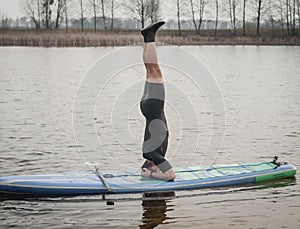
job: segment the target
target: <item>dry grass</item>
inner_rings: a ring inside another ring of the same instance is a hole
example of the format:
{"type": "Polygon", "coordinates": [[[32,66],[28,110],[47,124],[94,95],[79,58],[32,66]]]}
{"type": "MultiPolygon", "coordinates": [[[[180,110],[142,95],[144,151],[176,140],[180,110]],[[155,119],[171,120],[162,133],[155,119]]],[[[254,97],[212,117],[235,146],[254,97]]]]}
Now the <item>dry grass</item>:
{"type": "MultiPolygon", "coordinates": [[[[83,33],[77,30],[71,30],[68,33],[62,30],[50,31],[40,30],[42,31],[32,30],[0,30],[0,46],[25,46],[48,47],[87,47],[110,46],[121,46],[142,44],[143,40],[138,31],[122,30],[105,33],[104,31],[99,31],[95,33],[92,31],[86,31],[83,33]]],[[[213,30],[202,31],[200,36],[195,34],[194,31],[183,31],[183,35],[179,36],[178,31],[166,30],[161,30],[157,39],[161,44],[180,45],[300,45],[300,35],[292,37],[286,36],[280,31],[263,31],[261,37],[257,38],[254,32],[248,31],[249,36],[242,36],[240,30],[235,34],[227,30],[218,32],[217,36],[213,36],[213,30]]]]}
{"type": "Polygon", "coordinates": [[[7,31],[0,31],[0,46],[27,46],[50,47],[86,47],[109,46],[123,46],[137,43],[141,42],[137,32],[136,33],[128,34],[124,33],[124,34],[111,33],[107,34],[104,32],[100,32],[96,33],[92,32],[88,32],[82,33],[78,31],[72,31],[68,32],[62,31],[49,31],[21,30],[11,30],[7,31]]]}
{"type": "Polygon", "coordinates": [[[161,37],[160,40],[162,43],[176,45],[300,45],[300,39],[295,37],[281,38],[267,38],[245,37],[244,36],[238,37],[204,37],[198,36],[194,35],[196,36],[179,37],[169,36],[165,37],[161,37]]]}

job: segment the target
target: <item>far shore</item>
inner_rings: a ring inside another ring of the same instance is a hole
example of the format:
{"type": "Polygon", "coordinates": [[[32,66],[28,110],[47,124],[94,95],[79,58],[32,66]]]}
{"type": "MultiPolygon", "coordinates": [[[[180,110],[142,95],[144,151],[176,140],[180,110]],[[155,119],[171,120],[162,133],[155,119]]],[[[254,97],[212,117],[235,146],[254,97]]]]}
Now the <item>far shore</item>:
{"type": "MultiPolygon", "coordinates": [[[[69,30],[68,32],[64,30],[55,30],[51,31],[45,30],[0,30],[0,46],[18,46],[41,47],[102,47],[117,46],[140,45],[143,41],[138,30],[129,30],[99,31],[96,32],[89,30],[82,32],[78,30],[69,30]]],[[[296,36],[289,36],[280,30],[276,31],[262,31],[259,37],[255,36],[255,31],[247,31],[247,35],[243,36],[241,31],[238,30],[234,33],[228,30],[218,31],[216,36],[212,30],[203,30],[200,34],[195,34],[195,31],[191,31],[183,30],[180,36],[177,30],[163,30],[158,32],[157,43],[163,45],[175,45],[179,46],[188,45],[293,45],[297,46],[300,45],[300,34],[299,30],[296,36]]]]}

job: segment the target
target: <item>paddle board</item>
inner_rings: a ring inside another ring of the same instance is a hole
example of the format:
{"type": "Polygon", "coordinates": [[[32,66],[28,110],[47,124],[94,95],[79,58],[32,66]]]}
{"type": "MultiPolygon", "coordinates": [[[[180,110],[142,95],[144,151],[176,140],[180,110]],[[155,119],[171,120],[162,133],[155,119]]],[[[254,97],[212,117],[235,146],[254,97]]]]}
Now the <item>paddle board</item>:
{"type": "Polygon", "coordinates": [[[270,162],[264,162],[260,163],[223,165],[218,165],[207,168],[196,167],[192,167],[176,170],[176,180],[171,182],[142,177],[138,174],[122,171],[103,171],[101,176],[105,181],[106,185],[96,172],[71,172],[42,175],[24,175],[0,177],[0,193],[36,195],[43,196],[55,195],[56,196],[83,195],[108,194],[108,187],[111,189],[109,193],[117,194],[132,193],[140,193],[162,191],[170,191],[195,189],[226,186],[239,185],[249,183],[254,183],[271,180],[292,177],[296,174],[296,168],[292,165],[287,163],[283,164],[278,164],[270,162]]]}

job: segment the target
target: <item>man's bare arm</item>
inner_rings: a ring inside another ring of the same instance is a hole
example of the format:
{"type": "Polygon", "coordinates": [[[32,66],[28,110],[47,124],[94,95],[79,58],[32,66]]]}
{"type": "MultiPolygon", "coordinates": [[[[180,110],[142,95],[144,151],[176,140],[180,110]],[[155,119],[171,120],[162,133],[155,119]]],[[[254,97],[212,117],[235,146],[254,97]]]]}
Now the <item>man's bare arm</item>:
{"type": "Polygon", "coordinates": [[[173,169],[170,169],[164,173],[157,173],[155,172],[151,173],[151,171],[145,168],[143,168],[141,174],[144,177],[151,177],[155,179],[166,180],[173,180],[177,177],[176,176],[173,169]]]}

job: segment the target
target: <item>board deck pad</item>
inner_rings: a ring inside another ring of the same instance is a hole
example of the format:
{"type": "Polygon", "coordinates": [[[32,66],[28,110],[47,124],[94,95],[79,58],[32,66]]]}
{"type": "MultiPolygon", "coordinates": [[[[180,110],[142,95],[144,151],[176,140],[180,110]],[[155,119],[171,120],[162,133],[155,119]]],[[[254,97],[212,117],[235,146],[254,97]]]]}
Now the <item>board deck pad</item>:
{"type": "MultiPolygon", "coordinates": [[[[279,166],[270,162],[263,162],[261,163],[222,165],[218,165],[206,168],[197,166],[180,169],[175,169],[176,175],[176,179],[172,182],[142,177],[138,174],[124,171],[103,171],[102,173],[105,180],[115,194],[122,193],[137,193],[161,191],[171,191],[216,187],[236,185],[292,177],[296,174],[296,168],[290,164],[283,164],[279,166]]],[[[81,195],[108,194],[107,188],[95,172],[69,172],[67,173],[62,173],[43,175],[25,175],[0,177],[0,193],[48,195],[55,195],[59,196],[72,195],[81,195]]]]}

